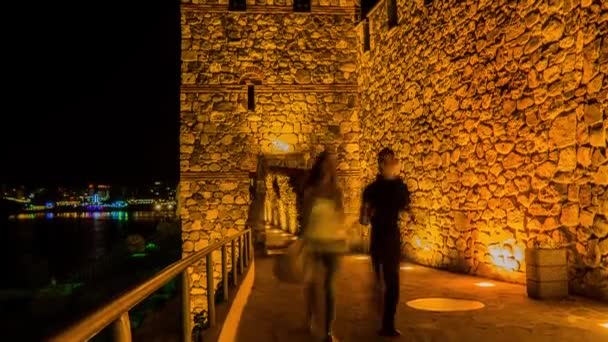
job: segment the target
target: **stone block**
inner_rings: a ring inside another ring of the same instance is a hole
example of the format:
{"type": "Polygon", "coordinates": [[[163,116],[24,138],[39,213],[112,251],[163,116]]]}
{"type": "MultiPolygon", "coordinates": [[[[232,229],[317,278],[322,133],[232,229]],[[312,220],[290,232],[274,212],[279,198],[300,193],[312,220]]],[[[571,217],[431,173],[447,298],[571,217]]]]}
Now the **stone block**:
{"type": "Polygon", "coordinates": [[[564,297],[568,295],[567,258],[567,249],[526,249],[526,280],[528,296],[532,298],[543,299],[564,297]]]}
{"type": "Polygon", "coordinates": [[[596,128],[591,128],[589,132],[589,139],[591,146],[598,147],[605,147],[606,145],[606,132],[604,128],[602,127],[594,127],[596,128]]]}
{"type": "Polygon", "coordinates": [[[568,269],[564,265],[556,266],[546,266],[542,267],[533,265],[526,264],[526,279],[536,282],[551,282],[568,281],[568,269]]]}
{"type": "Polygon", "coordinates": [[[526,280],[527,293],[530,298],[539,299],[555,299],[567,297],[569,293],[568,290],[568,281],[543,282],[539,282],[531,280],[526,280]]]}
{"type": "Polygon", "coordinates": [[[563,266],[567,264],[567,250],[563,248],[557,249],[539,249],[527,248],[525,254],[526,252],[526,265],[529,265],[538,267],[559,266],[563,266]]]}
{"type": "Polygon", "coordinates": [[[549,130],[549,141],[550,145],[558,148],[565,147],[576,144],[576,132],[575,128],[577,123],[576,114],[573,112],[566,115],[556,118],[553,122],[549,130]]]}

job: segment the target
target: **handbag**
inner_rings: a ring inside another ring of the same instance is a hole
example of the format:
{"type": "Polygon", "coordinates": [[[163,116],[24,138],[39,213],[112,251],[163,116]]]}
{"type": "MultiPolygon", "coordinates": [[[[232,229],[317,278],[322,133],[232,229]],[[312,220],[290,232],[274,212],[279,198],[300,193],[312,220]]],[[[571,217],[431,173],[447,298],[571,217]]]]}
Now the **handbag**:
{"type": "Polygon", "coordinates": [[[279,255],[275,261],[274,270],[274,274],[280,281],[290,283],[302,283],[305,279],[306,272],[305,271],[307,254],[304,241],[300,240],[297,240],[288,247],[285,254],[279,255]]]}

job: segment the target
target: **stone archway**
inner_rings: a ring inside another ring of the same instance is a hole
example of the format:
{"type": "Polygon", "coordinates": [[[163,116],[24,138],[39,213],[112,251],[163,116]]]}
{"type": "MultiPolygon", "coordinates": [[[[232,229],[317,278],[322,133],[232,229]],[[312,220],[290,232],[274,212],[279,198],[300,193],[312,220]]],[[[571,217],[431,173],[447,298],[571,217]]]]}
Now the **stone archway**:
{"type": "Polygon", "coordinates": [[[258,163],[255,175],[253,177],[255,185],[255,193],[249,214],[249,222],[254,231],[256,245],[260,247],[266,247],[266,230],[274,228],[279,228],[290,234],[295,234],[299,231],[301,212],[301,198],[303,187],[303,182],[307,174],[307,161],[304,154],[296,153],[286,154],[262,154],[258,156],[258,163]]]}

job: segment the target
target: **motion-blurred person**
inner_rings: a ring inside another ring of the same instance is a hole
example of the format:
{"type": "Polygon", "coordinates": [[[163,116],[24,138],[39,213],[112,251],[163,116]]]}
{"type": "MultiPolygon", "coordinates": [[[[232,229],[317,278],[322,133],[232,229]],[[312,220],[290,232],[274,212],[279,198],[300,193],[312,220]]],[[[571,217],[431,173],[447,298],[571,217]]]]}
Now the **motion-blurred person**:
{"type": "Polygon", "coordinates": [[[337,184],[336,177],[336,161],[335,156],[323,151],[317,158],[312,168],[304,190],[303,203],[303,211],[302,237],[307,250],[310,256],[311,274],[307,282],[305,291],[307,306],[306,317],[309,330],[314,334],[316,324],[323,323],[323,342],[329,342],[337,341],[332,332],[332,326],[335,316],[335,281],[340,255],[347,251],[346,232],[344,225],[344,215],[342,193],[337,184]],[[323,294],[324,291],[324,308],[316,306],[318,296],[323,294]],[[319,322],[320,317],[324,317],[323,322],[319,322]]]}
{"type": "Polygon", "coordinates": [[[409,193],[406,185],[398,176],[399,164],[392,149],[385,148],[378,154],[379,174],[374,182],[366,187],[363,194],[363,201],[360,220],[363,225],[371,224],[371,231],[370,252],[378,290],[382,289],[382,279],[384,283],[383,313],[382,326],[380,336],[396,337],[402,334],[395,328],[395,318],[397,306],[399,299],[399,278],[400,250],[401,242],[399,228],[399,214],[409,206],[409,193]]]}

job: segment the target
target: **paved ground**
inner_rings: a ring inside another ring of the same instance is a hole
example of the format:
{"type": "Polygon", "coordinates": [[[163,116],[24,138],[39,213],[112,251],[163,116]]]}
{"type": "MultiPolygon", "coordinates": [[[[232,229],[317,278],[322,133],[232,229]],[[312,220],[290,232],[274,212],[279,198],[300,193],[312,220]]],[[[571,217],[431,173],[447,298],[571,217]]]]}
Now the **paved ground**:
{"type": "Polygon", "coordinates": [[[292,234],[284,232],[285,231],[275,228],[267,228],[265,231],[265,236],[266,240],[265,245],[266,254],[271,255],[282,254],[287,246],[292,243],[295,238],[292,234]]]}
{"type": "MultiPolygon", "coordinates": [[[[476,283],[489,280],[444,272],[415,265],[412,270],[402,270],[401,301],[399,308],[398,327],[404,334],[398,341],[452,342],[485,341],[502,342],[542,342],[573,341],[608,342],[608,328],[600,327],[600,323],[608,322],[608,305],[576,298],[555,302],[535,301],[527,299],[524,286],[492,281],[497,286],[486,288],[476,287],[476,283]],[[409,300],[426,297],[446,297],[478,300],[487,305],[482,310],[464,312],[436,313],[411,309],[404,304],[409,300]]],[[[304,302],[300,286],[281,283],[272,274],[273,257],[257,257],[256,262],[256,273],[253,291],[242,317],[236,342],[288,342],[311,341],[302,328],[304,302]]],[[[385,341],[375,335],[379,322],[371,307],[371,295],[368,290],[371,283],[369,260],[349,256],[343,260],[339,277],[337,317],[334,332],[341,342],[385,341]]]]}

